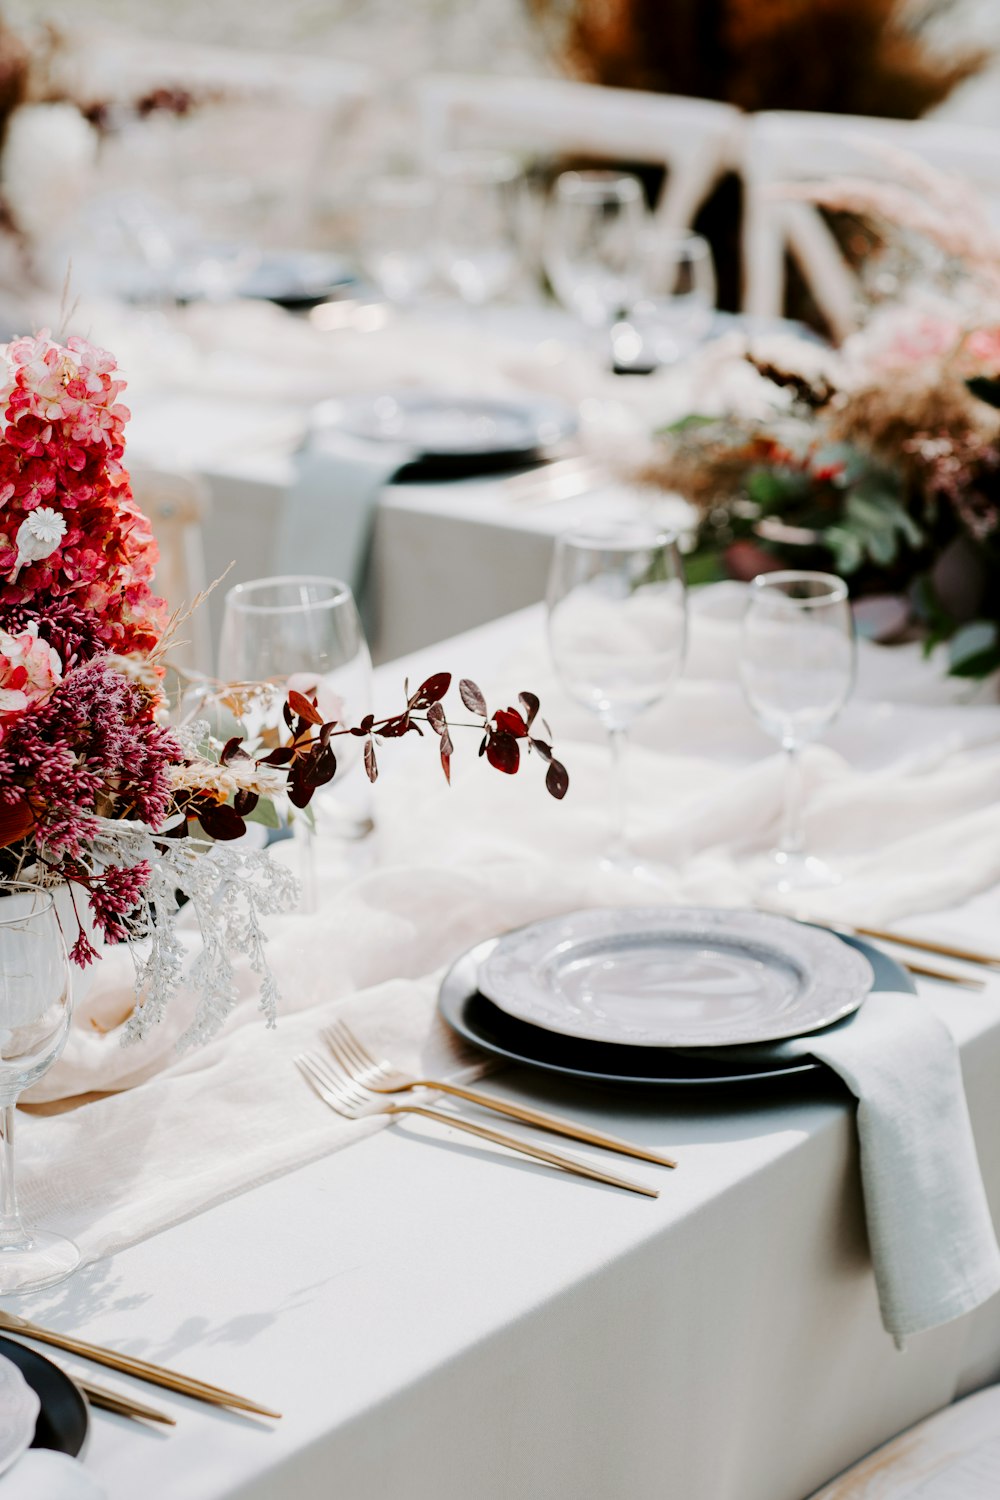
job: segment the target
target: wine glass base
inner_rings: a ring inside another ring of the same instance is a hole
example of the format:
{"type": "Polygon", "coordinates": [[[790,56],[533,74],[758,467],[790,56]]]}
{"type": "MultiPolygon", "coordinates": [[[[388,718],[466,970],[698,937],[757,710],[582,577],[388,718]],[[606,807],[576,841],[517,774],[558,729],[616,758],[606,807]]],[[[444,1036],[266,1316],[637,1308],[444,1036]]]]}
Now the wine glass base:
{"type": "Polygon", "coordinates": [[[765,867],[758,873],[757,882],[760,889],[767,892],[780,894],[825,889],[838,885],[842,879],[841,875],[816,856],[800,853],[791,853],[778,850],[769,854],[765,867]]]}
{"type": "Polygon", "coordinates": [[[0,1247],[0,1295],[13,1295],[36,1290],[56,1284],[70,1275],[80,1264],[80,1253],[78,1247],[66,1237],[44,1231],[29,1231],[25,1242],[16,1246],[0,1247]]]}

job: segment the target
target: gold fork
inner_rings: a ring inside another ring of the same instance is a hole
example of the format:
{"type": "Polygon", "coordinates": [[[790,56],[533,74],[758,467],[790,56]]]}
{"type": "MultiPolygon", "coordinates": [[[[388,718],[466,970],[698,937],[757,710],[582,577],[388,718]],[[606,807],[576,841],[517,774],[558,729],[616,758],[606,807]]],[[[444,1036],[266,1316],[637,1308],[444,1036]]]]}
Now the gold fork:
{"type": "Polygon", "coordinates": [[[409,1076],[385,1059],[376,1059],[345,1022],[337,1020],[323,1030],[322,1034],[341,1070],[358,1084],[363,1102],[364,1092],[391,1095],[422,1088],[451,1095],[516,1120],[559,1135],[627,1156],[670,1168],[676,1167],[676,1160],[635,1144],[544,1112],[506,1101],[495,1096],[448,1082],[409,1076]]]}
{"type": "Polygon", "coordinates": [[[360,1089],[356,1080],[341,1072],[324,1058],[316,1054],[303,1054],[295,1059],[297,1066],[318,1095],[331,1109],[351,1120],[381,1114],[392,1116],[414,1114],[465,1132],[576,1175],[652,1198],[660,1196],[658,1190],[593,1169],[577,1159],[562,1155],[445,1112],[414,1104],[399,1104],[360,1089]]]}

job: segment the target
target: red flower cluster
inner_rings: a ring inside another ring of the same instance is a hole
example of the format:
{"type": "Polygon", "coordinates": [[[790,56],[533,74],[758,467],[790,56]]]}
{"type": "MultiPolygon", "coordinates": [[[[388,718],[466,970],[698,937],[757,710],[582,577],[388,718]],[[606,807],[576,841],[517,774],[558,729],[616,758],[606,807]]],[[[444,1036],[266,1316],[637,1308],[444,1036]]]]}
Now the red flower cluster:
{"type": "MultiPolygon", "coordinates": [[[[0,433],[0,879],[19,870],[24,857],[85,889],[96,923],[111,941],[126,936],[126,920],[150,875],[147,865],[93,861],[92,846],[101,812],[158,827],[171,807],[170,768],[185,757],[174,735],[155,721],[160,695],[149,687],[140,663],[160,641],[167,607],[150,590],[158,552],[148,522],[135,505],[123,462],[126,409],[118,400],[123,387],[111,356],[76,337],[61,346],[45,335],[17,340],[6,349],[6,384],[0,393],[7,423],[0,433]],[[134,674],[120,658],[139,663],[134,674]]],[[[80,963],[94,955],[82,931],[72,951],[80,963]]]]}
{"type": "Polygon", "coordinates": [[[122,460],[127,409],[118,399],[124,387],[111,356],[76,337],[61,346],[45,335],[17,340],[7,348],[6,427],[0,439],[0,603],[3,615],[24,606],[54,609],[65,603],[64,620],[81,611],[88,622],[78,635],[71,628],[61,641],[64,668],[98,648],[123,653],[151,651],[162,632],[166,608],[150,588],[158,551],[148,521],[136,507],[122,460]]]}

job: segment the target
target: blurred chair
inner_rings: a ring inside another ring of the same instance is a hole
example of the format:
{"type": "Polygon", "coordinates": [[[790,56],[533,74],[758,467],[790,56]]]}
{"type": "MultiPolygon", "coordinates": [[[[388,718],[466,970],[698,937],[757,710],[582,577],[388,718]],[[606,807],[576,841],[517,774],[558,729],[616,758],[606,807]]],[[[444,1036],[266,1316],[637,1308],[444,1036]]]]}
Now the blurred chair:
{"type": "MultiPolygon", "coordinates": [[[[131,465],[130,472],[135,502],[149,518],[158,544],[160,554],[154,581],[154,591],[166,600],[171,613],[189,608],[207,586],[202,525],[209,502],[207,489],[203,482],[189,475],[131,465]]],[[[183,621],[177,632],[177,647],[170,652],[171,661],[191,671],[209,673],[213,670],[213,653],[208,608],[204,604],[183,621]]]]}
{"type": "Polygon", "coordinates": [[[177,44],[115,33],[76,37],[65,50],[64,82],[83,103],[102,108],[113,125],[117,115],[142,102],[146,117],[133,129],[173,127],[169,144],[177,184],[199,172],[235,182],[253,177],[254,186],[267,192],[285,244],[294,245],[309,228],[318,182],[337,133],[348,125],[375,91],[372,75],[364,66],[301,55],[177,44]],[[189,99],[192,107],[184,114],[184,99],[189,99]],[[164,108],[149,107],[158,98],[164,108]],[[170,102],[181,112],[171,115],[170,102]]]}
{"type": "Polygon", "coordinates": [[[498,147],[524,156],[580,156],[616,162],[657,165],[667,168],[667,178],[654,213],[661,228],[687,230],[718,178],[740,159],[739,138],[743,117],[737,108],[712,101],[610,88],[579,82],[539,78],[519,79],[457,75],[432,75],[417,83],[422,155],[429,166],[439,154],[461,148],[498,147]]]}
{"type": "Polygon", "coordinates": [[[857,326],[858,284],[835,238],[818,209],[808,203],[783,200],[776,190],[780,184],[845,177],[891,182],[899,178],[892,161],[877,152],[878,147],[905,152],[950,175],[965,178],[988,198],[1000,202],[1000,132],[932,120],[904,121],[810,113],[772,111],[748,117],[743,137],[744,223],[743,233],[744,311],[753,317],[778,318],[784,310],[786,250],[794,257],[816,303],[837,338],[843,338],[857,326]]]}
{"type": "Polygon", "coordinates": [[[812,1496],[812,1500],[990,1500],[1000,1494],[1000,1387],[994,1386],[949,1406],[890,1441],[812,1496]]]}

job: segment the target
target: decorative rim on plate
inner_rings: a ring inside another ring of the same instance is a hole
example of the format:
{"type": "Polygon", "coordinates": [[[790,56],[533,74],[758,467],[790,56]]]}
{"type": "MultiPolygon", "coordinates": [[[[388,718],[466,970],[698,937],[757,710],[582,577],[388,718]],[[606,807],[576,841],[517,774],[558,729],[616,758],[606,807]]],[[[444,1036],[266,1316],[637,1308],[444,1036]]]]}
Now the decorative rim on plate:
{"type": "Polygon", "coordinates": [[[822,1029],[856,1011],[871,987],[873,976],[869,961],[830,932],[769,914],[746,909],[649,907],[589,910],[537,923],[503,936],[479,969],[479,991],[517,1020],[569,1037],[635,1047],[715,1047],[774,1041],[822,1029]]]}
{"type": "Polygon", "coordinates": [[[18,1367],[10,1360],[0,1354],[0,1474],[6,1471],[30,1445],[34,1436],[40,1405],[39,1397],[31,1388],[18,1367]]]}

